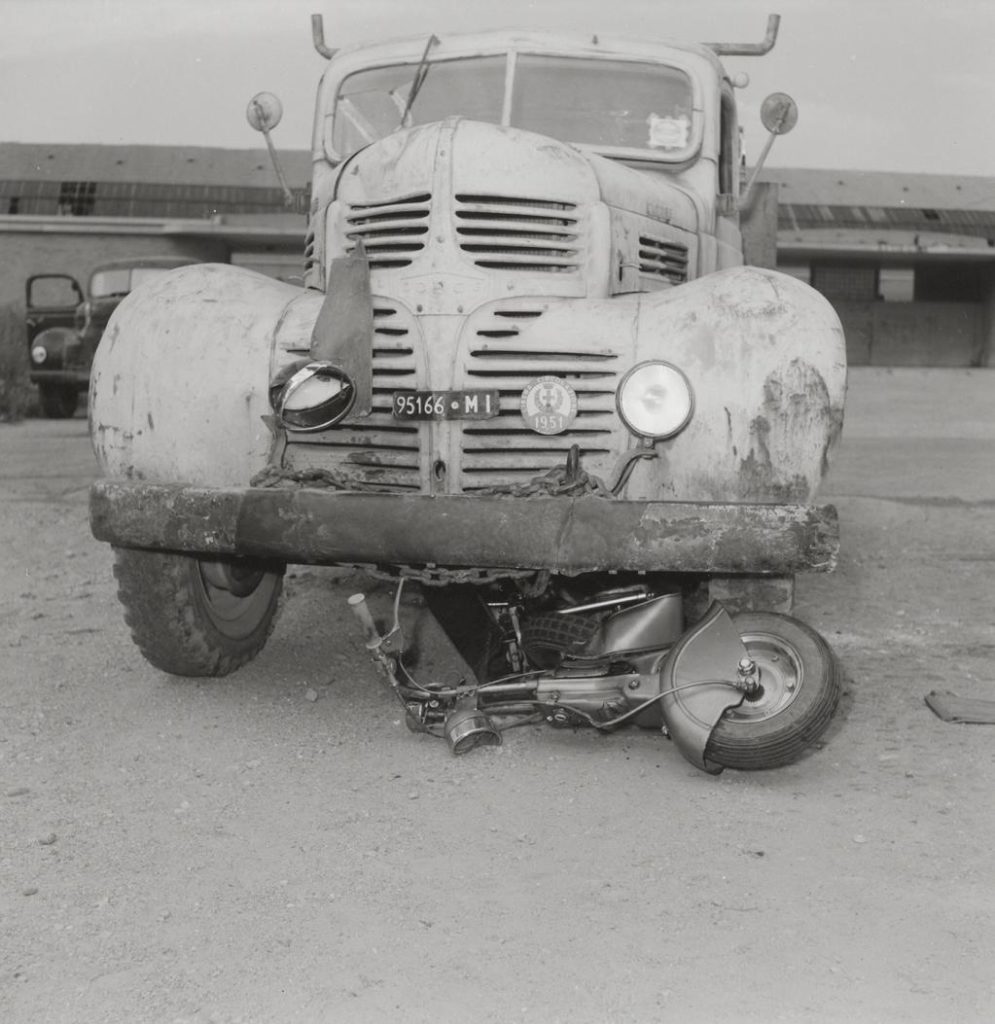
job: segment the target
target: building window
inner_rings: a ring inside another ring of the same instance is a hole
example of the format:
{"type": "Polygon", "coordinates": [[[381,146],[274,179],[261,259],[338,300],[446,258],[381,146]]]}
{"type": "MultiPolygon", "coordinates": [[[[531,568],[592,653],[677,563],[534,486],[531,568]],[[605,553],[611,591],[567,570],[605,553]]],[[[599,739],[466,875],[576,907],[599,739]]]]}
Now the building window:
{"type": "Polygon", "coordinates": [[[73,182],[61,182],[58,201],[58,211],[60,215],[83,216],[92,214],[96,196],[96,182],[73,182]]]}
{"type": "Polygon", "coordinates": [[[878,272],[878,296],[880,300],[888,302],[911,302],[915,297],[915,269],[910,267],[881,267],[878,272]]]}

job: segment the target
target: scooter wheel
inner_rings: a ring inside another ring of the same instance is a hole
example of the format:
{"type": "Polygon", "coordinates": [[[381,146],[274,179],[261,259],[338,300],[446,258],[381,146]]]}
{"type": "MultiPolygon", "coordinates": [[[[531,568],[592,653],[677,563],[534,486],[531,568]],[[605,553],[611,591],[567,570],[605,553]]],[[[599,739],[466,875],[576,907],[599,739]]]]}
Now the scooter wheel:
{"type": "Polygon", "coordinates": [[[541,669],[556,668],[568,655],[580,655],[597,630],[597,620],[585,616],[546,615],[535,615],[525,619],[522,625],[522,645],[531,666],[541,669]]]}
{"type": "Polygon", "coordinates": [[[725,767],[756,770],[778,767],[794,762],[821,736],[829,724],[841,695],[841,672],[838,662],[824,639],[813,629],[796,619],[776,613],[748,612],[734,616],[733,621],[748,652],[758,668],[760,687],[756,693],[745,698],[739,706],[728,709],[712,731],[705,753],[707,759],[725,767]]]}

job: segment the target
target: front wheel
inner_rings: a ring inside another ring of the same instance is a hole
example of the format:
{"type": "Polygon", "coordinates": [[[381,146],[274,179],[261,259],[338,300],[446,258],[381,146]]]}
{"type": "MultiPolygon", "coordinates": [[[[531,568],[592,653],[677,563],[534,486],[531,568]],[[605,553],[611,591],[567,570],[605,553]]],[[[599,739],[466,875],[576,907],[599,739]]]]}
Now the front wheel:
{"type": "Polygon", "coordinates": [[[705,753],[706,758],[725,767],[744,769],[763,769],[783,766],[796,760],[828,727],[841,695],[840,667],[827,643],[818,633],[799,620],[775,613],[749,612],[732,617],[742,641],[759,672],[759,690],[736,707],[728,709],[712,731],[705,753]]]}
{"type": "Polygon", "coordinates": [[[156,668],[180,676],[225,676],[252,659],[262,650],[272,629],[282,588],[284,565],[261,565],[251,562],[202,559],[186,555],[130,549],[115,549],[114,574],[118,581],[118,592],[134,641],[146,659],[156,668]]]}

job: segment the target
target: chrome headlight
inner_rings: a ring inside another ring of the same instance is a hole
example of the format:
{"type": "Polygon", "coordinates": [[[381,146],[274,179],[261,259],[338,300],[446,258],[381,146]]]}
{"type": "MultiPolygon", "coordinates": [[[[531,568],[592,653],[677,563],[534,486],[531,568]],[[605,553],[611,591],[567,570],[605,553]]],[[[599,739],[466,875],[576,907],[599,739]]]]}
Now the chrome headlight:
{"type": "Polygon", "coordinates": [[[640,436],[655,439],[664,439],[676,435],[689,423],[693,412],[694,402],[692,389],[685,375],[672,364],[660,361],[651,361],[634,366],[622,379],[617,392],[617,405],[619,413],[629,430],[640,436]]]}
{"type": "Polygon", "coordinates": [[[31,353],[31,358],[34,363],[40,365],[45,362],[48,354],[44,345],[39,344],[32,346],[31,353]]]}
{"type": "Polygon", "coordinates": [[[271,402],[281,422],[287,429],[302,432],[312,432],[332,427],[346,417],[354,402],[357,390],[351,380],[341,369],[325,362],[309,362],[295,371],[284,381],[277,380],[270,388],[271,402]]]}

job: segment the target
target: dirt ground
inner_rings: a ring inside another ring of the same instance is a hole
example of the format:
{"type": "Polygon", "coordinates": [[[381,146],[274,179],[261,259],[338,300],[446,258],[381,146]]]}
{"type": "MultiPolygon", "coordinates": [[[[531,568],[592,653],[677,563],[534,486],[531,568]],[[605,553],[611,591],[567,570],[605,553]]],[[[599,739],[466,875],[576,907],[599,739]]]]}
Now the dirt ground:
{"type": "MultiPolygon", "coordinates": [[[[609,736],[528,728],[509,732],[503,745],[453,759],[441,741],[409,733],[366,655],[344,600],[363,588],[385,609],[389,594],[355,573],[292,570],[282,616],[263,655],[231,678],[208,682],[174,680],[147,666],[128,636],[115,595],[110,551],[88,535],[86,493],[95,471],[83,419],[0,425],[0,1020],[5,1024],[385,1022],[579,1024],[774,1022],[989,1022],[995,1019],[994,727],[944,724],[922,702],[934,688],[994,699],[995,371],[857,371],[853,372],[845,440],[825,491],[840,507],[844,545],[838,572],[800,580],[797,613],[830,639],[846,670],[845,703],[821,749],[791,767],[764,773],[700,774],[658,733],[634,730],[609,736]]],[[[453,658],[415,601],[405,604],[405,619],[422,633],[425,673],[453,673],[453,658]]]]}

